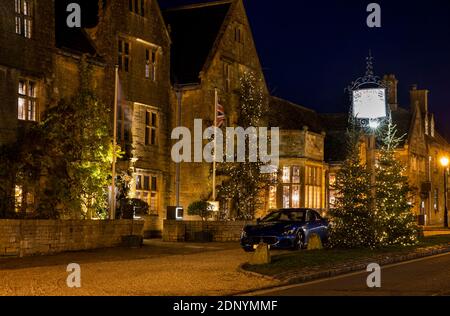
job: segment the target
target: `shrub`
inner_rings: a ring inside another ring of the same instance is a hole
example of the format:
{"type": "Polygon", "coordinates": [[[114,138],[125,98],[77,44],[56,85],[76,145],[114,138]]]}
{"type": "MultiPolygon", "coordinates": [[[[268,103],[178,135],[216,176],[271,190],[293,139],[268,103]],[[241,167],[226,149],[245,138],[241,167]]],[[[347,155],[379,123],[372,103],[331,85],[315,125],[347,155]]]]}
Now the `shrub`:
{"type": "Polygon", "coordinates": [[[193,216],[199,216],[201,217],[203,221],[205,221],[213,215],[213,211],[212,207],[209,202],[205,201],[196,201],[198,202],[193,202],[188,208],[188,215],[193,216]]]}
{"type": "Polygon", "coordinates": [[[135,215],[136,216],[148,215],[149,213],[149,204],[139,199],[124,199],[120,201],[120,207],[118,210],[117,216],[118,218],[127,219],[133,219],[135,215]]]}

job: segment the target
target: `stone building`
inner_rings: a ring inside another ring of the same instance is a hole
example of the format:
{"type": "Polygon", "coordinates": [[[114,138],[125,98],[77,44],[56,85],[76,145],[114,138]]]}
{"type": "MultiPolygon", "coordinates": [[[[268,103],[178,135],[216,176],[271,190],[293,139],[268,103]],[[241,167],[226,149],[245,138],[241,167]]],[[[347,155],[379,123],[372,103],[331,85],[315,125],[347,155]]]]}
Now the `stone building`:
{"type": "MultiPolygon", "coordinates": [[[[42,119],[43,112],[49,107],[56,105],[61,99],[70,97],[76,92],[79,82],[78,64],[83,56],[87,56],[86,60],[93,66],[92,87],[98,87],[99,82],[103,81],[102,61],[95,57],[95,50],[84,32],[77,31],[66,37],[58,36],[54,1],[50,0],[37,1],[33,0],[9,0],[0,2],[0,145],[16,143],[25,130],[42,119]],[[74,41],[72,35],[78,40],[74,41]]],[[[2,192],[15,198],[16,210],[26,211],[32,210],[36,202],[33,195],[34,188],[24,188],[20,182],[11,184],[1,179],[2,189],[12,193],[2,192]]]]}
{"type": "Polygon", "coordinates": [[[0,117],[0,143],[14,142],[18,134],[27,124],[38,121],[44,106],[52,96],[47,83],[51,80],[54,61],[55,35],[54,27],[53,0],[43,0],[36,8],[33,1],[1,1],[0,6],[0,94],[1,98],[0,117]]]}
{"type": "Polygon", "coordinates": [[[280,128],[280,161],[278,185],[270,188],[268,194],[268,209],[291,208],[311,208],[323,212],[327,210],[326,187],[326,182],[328,171],[328,166],[324,161],[324,146],[326,134],[318,114],[312,110],[276,97],[271,97],[269,116],[269,126],[280,128]]]}
{"type": "MultiPolygon", "coordinates": [[[[311,110],[269,95],[250,26],[242,0],[227,0],[204,3],[169,9],[161,12],[157,1],[145,0],[99,0],[98,24],[91,28],[60,31],[65,15],[60,11],[56,14],[55,0],[1,0],[0,6],[0,144],[13,143],[28,126],[40,120],[45,109],[74,94],[78,86],[78,63],[84,56],[94,67],[92,87],[101,98],[113,108],[115,91],[115,66],[119,67],[119,100],[117,124],[117,141],[126,154],[117,167],[119,172],[129,172],[132,178],[131,196],[149,203],[151,215],[144,228],[148,233],[161,230],[168,206],[178,204],[186,209],[193,201],[212,198],[211,164],[201,162],[183,163],[179,164],[180,178],[177,184],[177,165],[171,160],[171,132],[175,127],[183,126],[194,132],[194,119],[202,119],[203,125],[200,132],[213,125],[215,116],[215,91],[226,115],[225,126],[237,126],[240,79],[245,72],[252,72],[260,80],[269,111],[267,122],[269,127],[279,127],[281,131],[279,183],[264,194],[268,200],[262,214],[271,209],[285,207],[308,207],[324,211],[332,206],[335,193],[328,189],[335,180],[335,175],[343,159],[344,135],[347,125],[347,114],[320,115],[311,110]]],[[[444,171],[438,162],[441,156],[450,155],[449,143],[435,130],[435,118],[428,107],[428,90],[410,89],[410,109],[399,106],[397,99],[397,79],[392,74],[383,79],[390,84],[389,106],[400,134],[407,135],[397,155],[408,167],[408,176],[414,189],[414,212],[425,224],[441,224],[443,220],[444,171]]],[[[26,209],[26,200],[33,204],[32,191],[17,184],[8,189],[26,209]]],[[[361,152],[363,160],[367,159],[366,151],[367,143],[361,142],[361,152]]]]}
{"type": "Polygon", "coordinates": [[[161,230],[166,208],[171,204],[172,185],[173,181],[170,174],[170,159],[169,124],[171,120],[170,87],[170,38],[157,1],[143,0],[132,1],[114,0],[100,0],[99,5],[99,18],[98,25],[88,31],[100,54],[105,60],[105,79],[101,88],[106,92],[106,100],[113,108],[115,87],[115,65],[119,66],[119,98],[117,114],[117,142],[126,153],[124,158],[117,166],[118,172],[129,172],[132,176],[131,197],[140,199],[148,203],[150,207],[151,219],[145,228],[148,232],[161,230]]]}
{"type": "MultiPolygon", "coordinates": [[[[429,90],[420,90],[414,85],[410,91],[410,105],[408,109],[398,105],[397,91],[398,81],[394,75],[387,75],[382,79],[388,83],[389,89],[388,101],[392,115],[393,123],[397,126],[398,136],[405,136],[397,151],[397,157],[405,165],[410,184],[413,190],[411,201],[414,213],[417,217],[420,224],[433,225],[439,225],[443,223],[444,217],[444,170],[439,161],[442,156],[450,157],[450,147],[448,143],[436,130],[434,116],[429,109],[428,100],[429,90]]],[[[348,119],[346,114],[325,114],[320,116],[327,129],[327,136],[325,149],[326,153],[326,160],[330,166],[330,172],[328,181],[330,185],[329,196],[329,203],[332,208],[336,197],[331,185],[336,181],[336,173],[339,169],[341,163],[345,157],[345,146],[344,142],[348,119]]],[[[361,140],[361,157],[364,164],[367,160],[367,140],[361,140]]]]}
{"type": "MultiPolygon", "coordinates": [[[[240,77],[246,72],[251,72],[261,79],[265,95],[268,96],[263,73],[253,39],[252,33],[242,0],[222,1],[186,6],[167,10],[163,14],[172,39],[171,74],[174,90],[172,94],[172,127],[182,126],[187,127],[190,131],[194,131],[194,119],[203,119],[203,125],[200,132],[214,124],[215,108],[215,91],[217,88],[219,103],[224,107],[227,126],[237,126],[237,116],[236,109],[240,98],[236,92],[239,87],[240,77]],[[181,113],[177,104],[181,104],[181,113]]],[[[212,199],[212,193],[211,164],[200,162],[180,163],[179,204],[186,209],[192,202],[202,199],[212,199]]]]}

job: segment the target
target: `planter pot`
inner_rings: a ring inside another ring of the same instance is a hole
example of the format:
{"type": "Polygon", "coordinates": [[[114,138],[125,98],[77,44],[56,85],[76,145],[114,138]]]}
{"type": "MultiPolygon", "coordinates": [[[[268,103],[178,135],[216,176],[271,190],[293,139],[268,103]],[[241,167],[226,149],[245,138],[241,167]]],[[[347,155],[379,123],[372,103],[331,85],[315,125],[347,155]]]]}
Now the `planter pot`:
{"type": "Polygon", "coordinates": [[[142,247],[143,243],[143,237],[139,235],[130,235],[128,236],[122,236],[121,238],[122,242],[122,246],[132,248],[138,248],[142,247]]]}

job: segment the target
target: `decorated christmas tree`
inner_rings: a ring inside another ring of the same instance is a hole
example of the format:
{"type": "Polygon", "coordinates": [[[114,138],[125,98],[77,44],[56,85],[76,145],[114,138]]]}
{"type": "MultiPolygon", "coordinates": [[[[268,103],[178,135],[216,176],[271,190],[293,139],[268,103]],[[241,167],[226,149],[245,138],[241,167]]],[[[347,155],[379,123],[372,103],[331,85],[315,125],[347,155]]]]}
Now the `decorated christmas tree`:
{"type": "MultiPolygon", "coordinates": [[[[245,142],[245,162],[228,162],[220,164],[218,172],[221,176],[225,178],[222,184],[219,188],[219,197],[223,200],[231,202],[235,218],[253,219],[258,208],[263,207],[264,199],[264,195],[262,194],[271,182],[273,175],[261,173],[261,168],[266,165],[258,158],[257,161],[250,161],[249,156],[249,149],[257,147],[257,143],[251,142],[247,136],[245,142]]],[[[262,121],[266,111],[266,101],[264,97],[262,80],[256,77],[252,72],[246,72],[240,79],[238,114],[238,126],[244,129],[262,126],[262,121]]],[[[233,161],[238,161],[235,156],[233,161]]]]}
{"type": "Polygon", "coordinates": [[[330,237],[330,246],[337,248],[354,248],[367,247],[374,248],[377,244],[377,238],[376,219],[373,204],[371,178],[371,174],[361,159],[360,154],[360,142],[362,134],[355,123],[352,128],[347,132],[347,141],[348,151],[347,158],[344,162],[336,177],[335,189],[338,193],[336,200],[335,208],[330,211],[331,220],[330,237]]]}
{"type": "Polygon", "coordinates": [[[409,202],[411,191],[405,171],[405,166],[401,161],[396,158],[395,153],[403,137],[398,137],[395,125],[389,120],[381,131],[379,138],[381,141],[381,147],[378,162],[376,166],[376,199],[377,219],[380,229],[380,243],[383,245],[411,245],[417,243],[417,228],[414,216],[411,210],[412,206],[409,202]]]}

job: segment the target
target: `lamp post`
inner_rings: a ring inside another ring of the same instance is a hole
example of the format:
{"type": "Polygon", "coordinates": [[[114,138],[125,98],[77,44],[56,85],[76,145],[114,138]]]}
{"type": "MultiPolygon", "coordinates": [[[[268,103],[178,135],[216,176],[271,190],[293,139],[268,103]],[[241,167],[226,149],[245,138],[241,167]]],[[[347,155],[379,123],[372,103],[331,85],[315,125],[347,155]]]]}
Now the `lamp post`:
{"type": "Polygon", "coordinates": [[[447,196],[447,170],[450,162],[448,157],[442,157],[440,160],[440,162],[444,169],[444,227],[447,228],[449,227],[448,222],[448,215],[447,196]]]}

